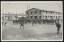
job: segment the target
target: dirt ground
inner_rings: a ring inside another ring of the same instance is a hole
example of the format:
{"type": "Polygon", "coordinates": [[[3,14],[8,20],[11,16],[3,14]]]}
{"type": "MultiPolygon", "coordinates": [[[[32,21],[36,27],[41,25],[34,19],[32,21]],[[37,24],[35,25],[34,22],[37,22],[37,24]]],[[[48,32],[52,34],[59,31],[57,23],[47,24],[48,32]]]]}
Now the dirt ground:
{"type": "Polygon", "coordinates": [[[34,25],[33,27],[31,23],[25,24],[24,29],[22,28],[20,29],[19,23],[18,25],[16,24],[8,23],[7,26],[2,26],[2,40],[63,40],[62,37],[63,39],[62,33],[63,35],[62,31],[63,33],[63,25],[61,25],[60,34],[56,34],[57,30],[55,29],[57,29],[55,25],[47,24],[34,24],[34,25]]]}

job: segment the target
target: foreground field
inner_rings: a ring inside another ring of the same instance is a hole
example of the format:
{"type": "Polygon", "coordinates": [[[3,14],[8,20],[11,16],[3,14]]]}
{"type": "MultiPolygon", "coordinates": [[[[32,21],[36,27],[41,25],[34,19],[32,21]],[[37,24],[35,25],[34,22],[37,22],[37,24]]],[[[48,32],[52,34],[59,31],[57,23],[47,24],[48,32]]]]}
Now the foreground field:
{"type": "Polygon", "coordinates": [[[61,27],[60,34],[56,34],[57,30],[55,29],[57,29],[55,25],[41,24],[34,24],[34,25],[33,27],[31,23],[27,24],[25,24],[24,29],[23,31],[23,27],[21,30],[19,24],[18,25],[16,24],[8,23],[7,26],[3,26],[2,29],[2,40],[62,40],[62,36],[63,26],[62,24],[61,27]]]}

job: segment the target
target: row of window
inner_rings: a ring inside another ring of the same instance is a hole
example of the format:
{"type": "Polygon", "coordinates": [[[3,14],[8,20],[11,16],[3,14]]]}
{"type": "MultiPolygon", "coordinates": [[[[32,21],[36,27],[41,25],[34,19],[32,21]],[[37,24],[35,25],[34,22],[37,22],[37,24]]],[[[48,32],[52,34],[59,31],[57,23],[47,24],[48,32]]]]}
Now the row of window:
{"type": "MultiPolygon", "coordinates": [[[[62,16],[42,16],[44,18],[45,17],[49,18],[48,17],[52,18],[50,17],[55,17],[53,18],[57,17],[55,18],[59,17],[60,18],[62,16]]],[[[33,17],[32,15],[31,18],[33,17]]],[[[36,17],[38,16],[33,16],[36,17]]],[[[41,17],[40,15],[39,17],[41,17]]]]}
{"type": "Polygon", "coordinates": [[[49,17],[52,18],[50,17],[57,18],[58,17],[59,18],[62,16],[43,16],[44,19],[44,17],[49,18],[49,17]]]}
{"type": "Polygon", "coordinates": [[[33,17],[35,19],[40,18],[38,19],[45,18],[57,18],[55,19],[59,18],[59,20],[61,16],[30,16],[31,20],[33,17]]]}
{"type": "Polygon", "coordinates": [[[49,14],[47,13],[56,14],[60,14],[57,12],[58,13],[54,12],[50,12],[44,11],[46,12],[42,11],[43,12],[36,10],[34,11],[29,11],[29,14],[35,13],[34,14],[40,13],[44,13],[49,14]]]}

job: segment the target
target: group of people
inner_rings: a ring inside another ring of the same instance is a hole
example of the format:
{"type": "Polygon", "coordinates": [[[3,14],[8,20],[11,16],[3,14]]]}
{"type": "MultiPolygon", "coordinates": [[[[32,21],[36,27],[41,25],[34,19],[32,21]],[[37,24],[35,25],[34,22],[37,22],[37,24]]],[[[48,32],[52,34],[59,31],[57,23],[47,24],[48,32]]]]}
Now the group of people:
{"type": "MultiPolygon", "coordinates": [[[[59,21],[56,21],[55,24],[57,28],[57,34],[61,33],[60,32],[61,25],[59,21]]],[[[18,22],[20,25],[20,30],[22,26],[23,28],[24,30],[24,22],[25,22],[24,18],[20,19],[22,18],[19,18],[18,22]]],[[[3,21],[2,24],[3,25],[5,25],[6,27],[7,21],[3,21]]],[[[32,27],[35,22],[36,24],[36,21],[32,21],[32,27]]]]}
{"type": "MultiPolygon", "coordinates": [[[[57,34],[61,33],[60,32],[61,25],[59,21],[57,20],[55,23],[57,30],[57,34]]],[[[20,29],[22,25],[24,30],[24,18],[22,21],[21,18],[19,21],[20,25],[20,29]]],[[[32,21],[32,25],[35,23],[33,22],[37,23],[34,21],[32,21]]]]}
{"type": "Polygon", "coordinates": [[[8,22],[5,20],[3,21],[2,22],[2,26],[6,26],[8,22]]]}
{"type": "Polygon", "coordinates": [[[55,21],[57,22],[55,23],[57,28],[57,34],[61,33],[60,32],[61,25],[59,21],[55,21]]]}

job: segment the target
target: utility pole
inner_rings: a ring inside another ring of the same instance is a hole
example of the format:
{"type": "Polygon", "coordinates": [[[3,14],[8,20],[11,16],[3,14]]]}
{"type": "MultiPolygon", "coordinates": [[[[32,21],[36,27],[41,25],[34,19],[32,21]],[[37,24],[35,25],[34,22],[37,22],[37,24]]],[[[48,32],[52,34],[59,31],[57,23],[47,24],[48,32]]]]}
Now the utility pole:
{"type": "Polygon", "coordinates": [[[16,21],[17,19],[17,10],[15,14],[14,15],[16,21]]]}
{"type": "MultiPolygon", "coordinates": [[[[27,10],[29,10],[29,4],[28,2],[26,6],[27,10]]],[[[28,15],[28,14],[27,13],[27,15],[28,15]]]]}
{"type": "Polygon", "coordinates": [[[30,7],[30,4],[28,2],[27,5],[27,11],[30,7]]]}

